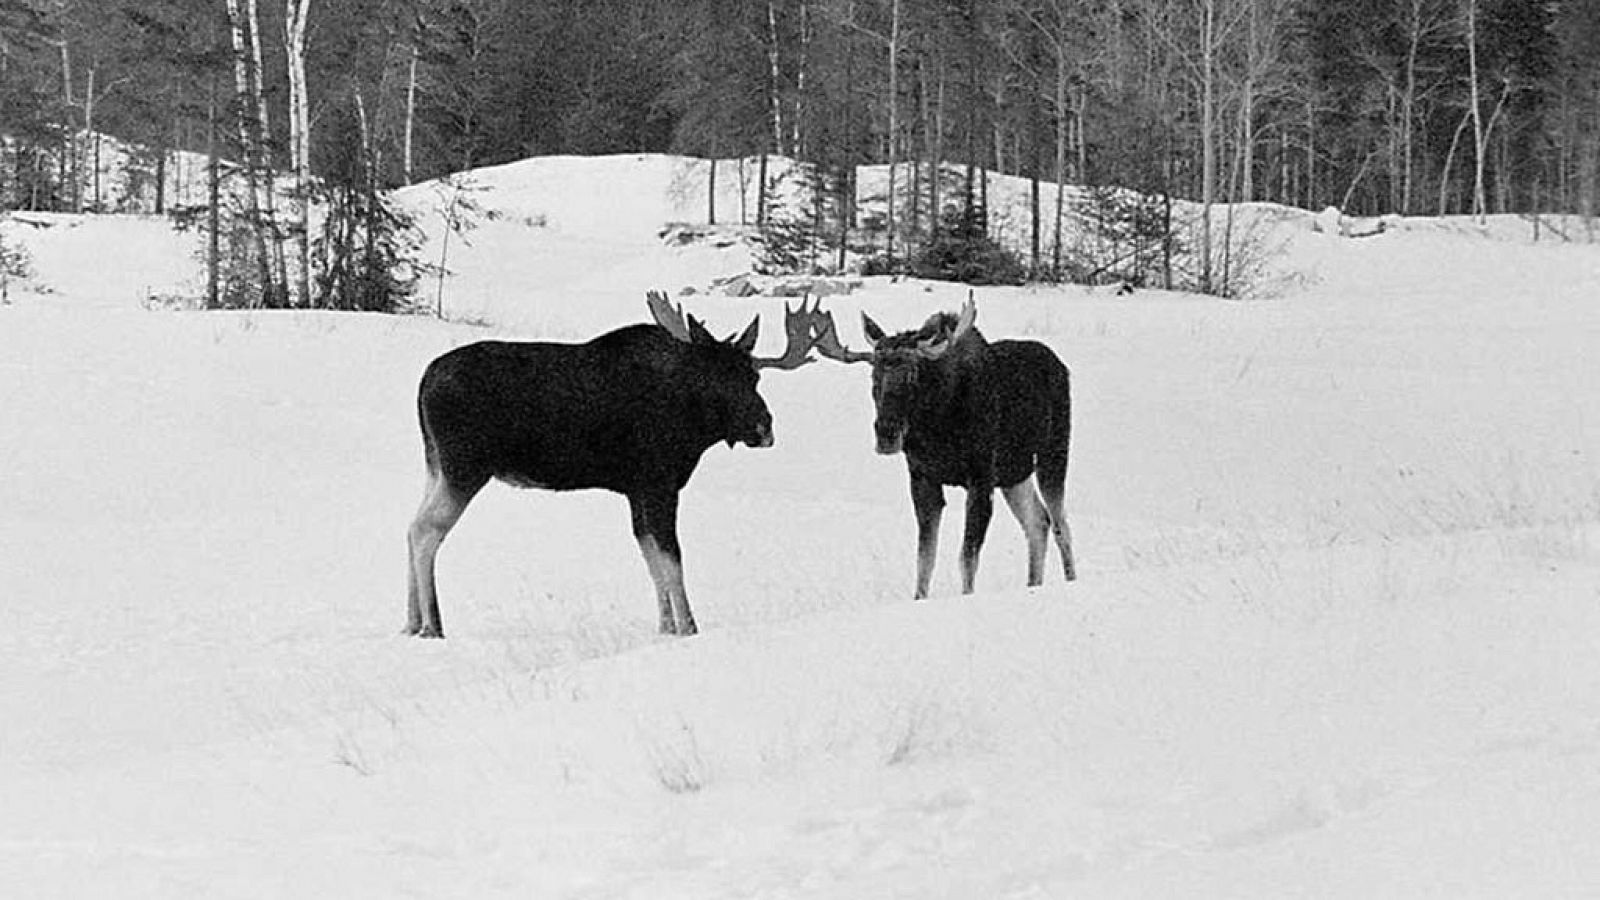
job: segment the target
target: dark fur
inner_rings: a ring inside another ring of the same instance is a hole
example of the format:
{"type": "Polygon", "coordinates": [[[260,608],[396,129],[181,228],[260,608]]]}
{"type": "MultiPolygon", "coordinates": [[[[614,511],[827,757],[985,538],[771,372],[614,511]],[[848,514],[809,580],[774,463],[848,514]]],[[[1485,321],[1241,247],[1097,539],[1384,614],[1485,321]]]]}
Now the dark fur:
{"type": "Polygon", "coordinates": [[[516,486],[556,490],[605,489],[627,496],[635,532],[656,580],[663,632],[692,635],[696,628],[685,597],[678,608],[656,569],[652,546],[681,567],[676,531],[677,499],[707,449],[718,441],[764,446],[771,442],[771,416],[756,388],[758,376],[747,346],[711,340],[679,341],[657,325],[633,325],[581,344],[482,342],[458,348],[434,360],[420,380],[418,407],[429,479],[428,492],[411,530],[412,570],[407,633],[442,637],[433,573],[433,553],[472,498],[492,477],[516,486]]]}
{"type": "Polygon", "coordinates": [[[1071,425],[1070,371],[1051,350],[1039,342],[1014,340],[989,343],[974,326],[935,359],[927,358],[926,346],[952,334],[959,317],[941,312],[919,329],[878,338],[874,344],[873,385],[879,453],[905,452],[919,529],[918,598],[926,596],[935,556],[944,485],[966,488],[968,497],[962,557],[963,592],[971,592],[996,488],[1008,489],[1007,498],[1027,534],[1030,546],[1029,585],[1041,584],[1046,530],[1054,533],[1067,580],[1076,577],[1063,505],[1071,425]],[[1035,475],[1043,503],[1026,481],[1035,475]]]}

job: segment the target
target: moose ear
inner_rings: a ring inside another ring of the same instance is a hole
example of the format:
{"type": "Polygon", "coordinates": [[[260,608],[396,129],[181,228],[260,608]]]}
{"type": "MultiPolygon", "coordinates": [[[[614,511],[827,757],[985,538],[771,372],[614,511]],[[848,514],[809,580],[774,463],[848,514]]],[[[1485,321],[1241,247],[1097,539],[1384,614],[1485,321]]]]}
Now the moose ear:
{"type": "Polygon", "coordinates": [[[731,338],[729,343],[741,351],[747,354],[753,353],[758,339],[760,319],[758,315],[736,338],[731,338]]]}
{"type": "Polygon", "coordinates": [[[881,327],[875,322],[863,310],[862,317],[864,334],[869,344],[874,346],[885,337],[885,333],[881,327]]]}

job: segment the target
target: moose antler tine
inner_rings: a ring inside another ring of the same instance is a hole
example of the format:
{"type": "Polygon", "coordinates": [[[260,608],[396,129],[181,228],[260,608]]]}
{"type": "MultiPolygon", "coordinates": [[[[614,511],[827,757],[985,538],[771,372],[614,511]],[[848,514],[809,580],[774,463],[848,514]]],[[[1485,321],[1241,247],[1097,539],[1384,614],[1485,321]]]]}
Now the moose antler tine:
{"type": "Polygon", "coordinates": [[[675,306],[671,304],[664,292],[650,289],[647,293],[647,306],[656,324],[666,330],[676,339],[686,342],[691,341],[690,325],[686,322],[681,305],[675,306]]]}
{"type": "Polygon", "coordinates": [[[716,339],[706,327],[703,321],[691,314],[686,315],[687,323],[688,341],[700,343],[717,343],[716,339]]]}
{"type": "Polygon", "coordinates": [[[824,357],[843,363],[870,362],[873,358],[873,353],[853,351],[844,346],[838,336],[837,326],[831,311],[825,311],[820,308],[820,299],[813,313],[815,325],[812,343],[824,357]]]}
{"type": "Polygon", "coordinates": [[[963,305],[954,328],[950,336],[952,342],[964,335],[971,329],[975,322],[977,310],[971,291],[969,289],[969,296],[963,305]]]}
{"type": "Polygon", "coordinates": [[[808,315],[804,313],[803,304],[797,310],[784,301],[785,312],[784,325],[786,340],[785,352],[779,357],[752,357],[754,364],[761,369],[770,368],[791,370],[816,361],[809,353],[814,345],[812,324],[808,315]]]}

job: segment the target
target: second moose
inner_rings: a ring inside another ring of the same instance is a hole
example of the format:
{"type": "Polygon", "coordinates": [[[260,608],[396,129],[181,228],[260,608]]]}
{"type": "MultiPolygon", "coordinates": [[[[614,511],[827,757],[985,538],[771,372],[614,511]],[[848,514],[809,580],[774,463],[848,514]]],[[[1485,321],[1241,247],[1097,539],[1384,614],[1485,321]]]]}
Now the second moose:
{"type": "Polygon", "coordinates": [[[917,329],[890,335],[863,312],[863,330],[873,349],[871,353],[851,351],[842,345],[830,313],[820,313],[814,344],[820,353],[839,362],[871,362],[877,452],[905,455],[918,530],[916,599],[927,597],[936,556],[944,486],[961,486],[967,490],[966,520],[960,561],[963,593],[973,592],[980,553],[992,514],[993,491],[998,487],[1025,532],[1029,549],[1028,586],[1041,585],[1051,536],[1059,551],[1066,580],[1075,579],[1075,564],[1063,505],[1071,426],[1070,370],[1048,347],[1035,341],[1009,340],[989,343],[975,327],[976,308],[970,297],[959,314],[936,313],[917,329]]]}

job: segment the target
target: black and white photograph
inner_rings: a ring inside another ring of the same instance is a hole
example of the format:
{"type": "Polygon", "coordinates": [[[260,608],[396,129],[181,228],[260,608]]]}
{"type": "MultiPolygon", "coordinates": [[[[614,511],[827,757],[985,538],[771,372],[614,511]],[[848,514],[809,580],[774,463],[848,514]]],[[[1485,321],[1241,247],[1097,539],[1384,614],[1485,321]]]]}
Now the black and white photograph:
{"type": "Polygon", "coordinates": [[[564,900],[1579,897],[1600,887],[1600,2],[1548,0],[0,0],[0,896],[65,900],[549,898],[564,900]]]}

